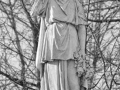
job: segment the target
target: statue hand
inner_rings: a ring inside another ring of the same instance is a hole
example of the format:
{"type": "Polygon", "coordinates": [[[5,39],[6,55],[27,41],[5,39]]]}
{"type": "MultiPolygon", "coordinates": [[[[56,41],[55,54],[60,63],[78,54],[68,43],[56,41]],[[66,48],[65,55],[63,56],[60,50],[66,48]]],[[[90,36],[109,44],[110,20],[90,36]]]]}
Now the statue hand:
{"type": "Polygon", "coordinates": [[[79,54],[79,58],[81,58],[85,60],[86,56],[85,51],[81,50],[77,53],[79,54]]]}
{"type": "Polygon", "coordinates": [[[85,51],[81,50],[77,51],[74,53],[75,60],[76,59],[82,60],[80,59],[82,58],[83,59],[87,58],[86,57],[85,51]]]}

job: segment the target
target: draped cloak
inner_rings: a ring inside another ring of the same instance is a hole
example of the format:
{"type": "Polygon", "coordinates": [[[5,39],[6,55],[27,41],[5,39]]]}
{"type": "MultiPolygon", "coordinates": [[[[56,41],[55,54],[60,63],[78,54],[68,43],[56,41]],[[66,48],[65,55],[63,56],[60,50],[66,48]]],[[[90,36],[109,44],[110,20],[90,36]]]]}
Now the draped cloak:
{"type": "Polygon", "coordinates": [[[78,0],[36,0],[33,6],[31,11],[31,15],[37,15],[35,14],[42,15],[41,22],[41,24],[39,36],[38,46],[36,58],[36,66],[39,70],[40,63],[43,63],[47,61],[60,60],[65,60],[74,59],[74,52],[76,52],[78,48],[79,43],[78,38],[77,30],[76,26],[81,25],[87,25],[87,22],[82,5],[82,3],[78,0]]]}
{"type": "Polygon", "coordinates": [[[78,41],[78,37],[77,33],[76,26],[80,24],[86,25],[87,23],[84,12],[81,2],[78,0],[36,0],[33,7],[31,11],[32,11],[31,14],[36,14],[40,15],[44,13],[45,13],[45,19],[43,20],[41,20],[42,25],[40,29],[40,33],[42,32],[43,34],[39,34],[39,38],[38,47],[39,48],[39,46],[41,46],[43,47],[37,50],[36,66],[39,63],[43,63],[43,62],[55,59],[59,59],[63,60],[74,59],[73,54],[76,50],[79,43],[78,41]],[[41,41],[41,37],[42,35],[42,39],[45,39],[41,41]],[[46,30],[44,30],[46,25],[46,30]],[[40,45],[41,44],[42,44],[44,45],[40,45]]]}

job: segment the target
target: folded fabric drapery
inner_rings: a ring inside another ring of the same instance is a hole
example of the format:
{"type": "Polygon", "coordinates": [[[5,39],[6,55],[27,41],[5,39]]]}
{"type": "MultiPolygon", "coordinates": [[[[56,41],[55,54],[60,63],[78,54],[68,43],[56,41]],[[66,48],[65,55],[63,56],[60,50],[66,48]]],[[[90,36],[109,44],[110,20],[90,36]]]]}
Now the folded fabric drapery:
{"type": "Polygon", "coordinates": [[[43,56],[43,45],[44,47],[43,43],[44,45],[43,41],[44,43],[45,32],[45,28],[46,28],[44,19],[43,18],[42,16],[41,18],[41,22],[39,34],[38,46],[36,56],[36,65],[37,69],[38,69],[42,68],[40,66],[40,64],[42,60],[41,60],[43,56]]]}
{"type": "MultiPolygon", "coordinates": [[[[32,10],[31,15],[35,16],[38,15],[44,17],[44,18],[45,19],[41,18],[41,23],[39,37],[37,52],[36,57],[36,67],[42,72],[41,64],[44,63],[45,63],[43,79],[44,78],[43,82],[44,81],[42,86],[45,86],[45,87],[46,88],[41,90],[48,90],[49,86],[46,86],[44,85],[48,85],[55,82],[53,81],[54,75],[55,74],[50,72],[55,71],[58,72],[62,67],[58,69],[56,70],[56,68],[60,67],[59,66],[60,65],[56,64],[55,63],[59,62],[60,63],[62,62],[63,64],[59,64],[61,65],[60,66],[65,66],[64,68],[65,71],[67,63],[66,65],[64,65],[64,64],[65,63],[72,62],[73,68],[75,72],[74,73],[77,78],[77,80],[79,79],[78,77],[82,77],[83,75],[85,76],[85,80],[83,80],[84,78],[83,76],[82,81],[84,81],[82,86],[88,88],[87,83],[87,74],[89,70],[89,67],[87,71],[87,65],[86,60],[84,60],[81,58],[80,58],[75,61],[74,58],[74,52],[76,52],[79,45],[78,35],[77,31],[76,26],[83,25],[87,25],[87,22],[82,5],[80,1],[78,0],[36,0],[32,10]],[[78,78],[76,75],[76,69],[74,68],[74,63],[76,66],[77,70],[78,78]],[[49,80],[47,75],[49,75],[51,74],[53,75],[53,78],[49,77],[49,80]],[[47,71],[46,68],[48,64],[50,68],[47,68],[47,71]],[[50,70],[54,65],[55,67],[55,68],[50,70]],[[51,63],[52,63],[54,64],[50,64],[51,63]]],[[[59,77],[59,73],[58,76],[56,74],[56,80],[64,80],[64,77],[66,77],[66,75],[60,75],[63,77],[59,77]]],[[[57,88],[59,89],[49,89],[52,90],[70,90],[68,89],[61,89],[57,88]]],[[[61,85],[66,86],[64,83],[64,82],[59,81],[61,82],[59,86],[61,85]]],[[[65,80],[68,82],[72,79],[70,78],[69,80],[65,80]]],[[[79,86],[79,84],[76,80],[77,86],[79,86]]],[[[55,88],[57,86],[56,82],[55,84],[55,88]]],[[[71,68],[70,66],[68,69],[71,68]]]]}

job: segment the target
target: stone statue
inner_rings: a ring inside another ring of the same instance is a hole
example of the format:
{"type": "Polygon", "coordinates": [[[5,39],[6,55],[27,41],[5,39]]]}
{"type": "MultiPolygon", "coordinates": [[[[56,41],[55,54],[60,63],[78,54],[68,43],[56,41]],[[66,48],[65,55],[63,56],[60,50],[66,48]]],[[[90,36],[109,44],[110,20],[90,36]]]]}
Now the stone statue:
{"type": "Polygon", "coordinates": [[[31,12],[31,14],[33,17],[37,15],[40,16],[41,20],[41,24],[40,29],[38,46],[37,50],[36,61],[36,67],[40,70],[41,86],[41,90],[87,90],[88,86],[86,82],[81,81],[81,77],[84,77],[81,72],[77,74],[77,71],[79,71],[77,66],[79,61],[81,62],[81,58],[84,62],[85,58],[85,48],[86,34],[86,30],[85,26],[87,25],[87,21],[84,12],[81,1],[79,0],[35,0],[31,12]],[[77,75],[80,74],[80,76],[77,75]]]}

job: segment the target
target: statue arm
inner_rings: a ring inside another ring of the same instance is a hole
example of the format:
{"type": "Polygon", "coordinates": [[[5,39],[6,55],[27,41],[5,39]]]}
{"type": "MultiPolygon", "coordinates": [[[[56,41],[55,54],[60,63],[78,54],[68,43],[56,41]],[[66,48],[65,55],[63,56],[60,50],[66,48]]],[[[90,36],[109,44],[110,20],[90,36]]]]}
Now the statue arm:
{"type": "Polygon", "coordinates": [[[85,55],[86,41],[86,26],[88,23],[87,24],[87,19],[86,19],[83,6],[82,7],[83,0],[76,0],[76,4],[78,5],[76,5],[78,8],[78,14],[80,21],[79,19],[80,23],[78,25],[78,35],[79,43],[80,53],[79,51],[80,55],[83,55],[85,59],[85,55]],[[79,1],[79,2],[78,3],[78,1],[79,1]]]}
{"type": "Polygon", "coordinates": [[[78,26],[78,36],[79,42],[80,52],[79,50],[80,56],[81,54],[83,58],[85,58],[85,54],[86,42],[86,29],[85,25],[82,25],[82,24],[78,26]]]}

